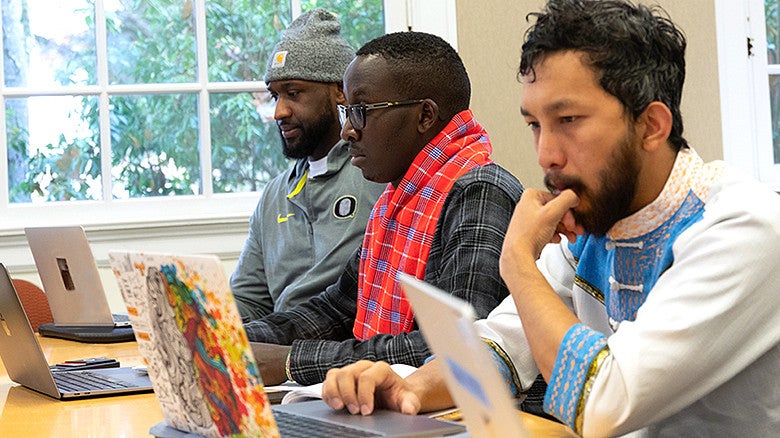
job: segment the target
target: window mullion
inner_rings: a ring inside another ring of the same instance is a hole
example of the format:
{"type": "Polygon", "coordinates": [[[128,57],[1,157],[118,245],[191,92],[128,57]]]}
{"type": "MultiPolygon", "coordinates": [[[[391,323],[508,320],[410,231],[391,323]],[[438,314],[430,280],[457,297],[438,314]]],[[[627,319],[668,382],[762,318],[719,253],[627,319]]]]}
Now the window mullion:
{"type": "Polygon", "coordinates": [[[384,0],[383,4],[385,29],[385,33],[404,31],[408,30],[407,24],[409,19],[408,16],[408,1],[403,2],[392,0],[384,0]]]}
{"type": "MultiPolygon", "coordinates": [[[[6,175],[0,182],[0,211],[7,211],[9,204],[9,181],[8,158],[6,115],[6,96],[4,56],[0,61],[0,90],[3,90],[0,94],[0,106],[2,110],[3,117],[0,118],[0,175],[6,175]]],[[[5,53],[5,49],[3,43],[4,38],[0,38],[0,53],[5,53]]],[[[3,23],[3,14],[2,7],[0,7],[0,23],[3,23]]]]}
{"type": "Polygon", "coordinates": [[[433,33],[443,38],[457,50],[457,29],[456,4],[455,0],[407,0],[403,2],[389,0],[385,0],[384,4],[385,14],[385,28],[387,33],[412,30],[433,33]]]}
{"type": "MultiPolygon", "coordinates": [[[[3,109],[3,116],[0,121],[0,135],[3,140],[0,143],[0,157],[3,157],[0,161],[0,175],[4,175],[7,176],[0,181],[0,211],[6,210],[9,203],[9,179],[7,138],[6,114],[6,100],[4,95],[0,95],[0,105],[3,109]]],[[[0,52],[2,49],[2,42],[0,42],[0,52]]],[[[2,75],[2,68],[0,68],[0,75],[2,75]]]]}
{"type": "Polygon", "coordinates": [[[198,98],[199,140],[199,146],[202,196],[211,197],[213,193],[212,175],[210,113],[210,98],[208,88],[208,53],[205,0],[195,0],[195,19],[197,70],[197,81],[200,87],[198,98]]]}
{"type": "Polygon", "coordinates": [[[302,7],[301,0],[290,0],[290,8],[291,14],[293,19],[297,18],[302,12],[302,7]]]}
{"type": "Polygon", "coordinates": [[[101,183],[103,202],[112,203],[112,187],[113,183],[112,172],[112,159],[110,127],[110,113],[108,87],[107,35],[106,18],[104,4],[104,0],[96,0],[95,5],[95,28],[97,71],[97,83],[99,90],[99,107],[98,114],[100,151],[101,183]]]}

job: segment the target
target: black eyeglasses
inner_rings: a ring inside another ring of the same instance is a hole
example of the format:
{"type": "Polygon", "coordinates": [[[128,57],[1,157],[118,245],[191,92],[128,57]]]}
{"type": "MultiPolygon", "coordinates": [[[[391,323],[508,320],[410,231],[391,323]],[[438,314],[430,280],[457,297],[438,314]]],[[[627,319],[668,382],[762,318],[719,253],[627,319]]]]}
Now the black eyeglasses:
{"type": "Polygon", "coordinates": [[[338,105],[339,117],[342,127],[345,123],[348,118],[350,123],[354,129],[360,130],[365,128],[366,120],[366,112],[371,110],[399,106],[412,105],[422,103],[426,99],[417,99],[415,100],[410,100],[367,104],[361,103],[357,104],[353,104],[346,106],[342,105],[338,105]]]}

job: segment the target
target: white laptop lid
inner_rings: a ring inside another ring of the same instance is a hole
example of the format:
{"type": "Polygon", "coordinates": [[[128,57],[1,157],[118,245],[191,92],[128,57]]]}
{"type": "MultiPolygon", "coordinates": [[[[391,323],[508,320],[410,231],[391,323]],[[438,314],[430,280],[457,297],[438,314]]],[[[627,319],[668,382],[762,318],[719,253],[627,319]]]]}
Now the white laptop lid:
{"type": "Polygon", "coordinates": [[[470,304],[412,276],[399,272],[398,278],[414,311],[415,318],[445,375],[445,380],[454,401],[461,411],[470,434],[475,437],[520,437],[529,435],[518,416],[516,405],[493,362],[486,345],[478,336],[473,326],[474,312],[470,304]]]}
{"type": "Polygon", "coordinates": [[[56,227],[31,227],[25,228],[27,239],[56,325],[85,326],[114,326],[114,322],[102,284],[97,266],[84,230],[82,226],[60,226],[56,227]]]}

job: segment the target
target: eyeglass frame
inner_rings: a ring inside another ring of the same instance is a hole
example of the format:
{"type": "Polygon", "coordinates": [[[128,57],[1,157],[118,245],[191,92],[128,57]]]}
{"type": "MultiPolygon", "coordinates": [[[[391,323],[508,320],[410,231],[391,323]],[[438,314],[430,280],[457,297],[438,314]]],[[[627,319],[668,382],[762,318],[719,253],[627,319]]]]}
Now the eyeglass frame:
{"type": "Polygon", "coordinates": [[[368,104],[362,103],[346,105],[338,105],[339,121],[343,127],[348,119],[353,129],[360,130],[365,128],[366,124],[366,113],[370,110],[402,106],[412,105],[422,103],[427,99],[412,99],[414,100],[392,101],[388,101],[368,104]],[[356,114],[360,115],[360,120],[362,120],[362,127],[356,122],[356,114]]]}

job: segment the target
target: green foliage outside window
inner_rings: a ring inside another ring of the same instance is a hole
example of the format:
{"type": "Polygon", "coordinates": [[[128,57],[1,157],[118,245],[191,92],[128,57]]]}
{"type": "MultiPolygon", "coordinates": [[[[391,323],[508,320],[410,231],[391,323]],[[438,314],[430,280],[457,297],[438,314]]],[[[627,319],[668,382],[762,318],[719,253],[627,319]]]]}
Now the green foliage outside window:
{"type": "MultiPolygon", "coordinates": [[[[267,180],[289,165],[281,154],[280,139],[276,125],[263,119],[257,110],[261,95],[243,92],[220,91],[209,93],[212,175],[201,175],[200,139],[197,94],[187,92],[159,94],[114,94],[109,96],[112,180],[115,187],[111,195],[116,198],[198,194],[204,178],[211,178],[214,193],[259,191],[267,180]]],[[[145,0],[122,0],[123,7],[107,15],[109,84],[191,83],[196,81],[197,63],[194,16],[191,1],[145,0]]],[[[207,0],[206,4],[208,75],[209,82],[261,81],[267,59],[282,30],[290,24],[290,3],[279,0],[207,0]]],[[[86,200],[100,198],[100,139],[98,98],[84,95],[80,107],[70,117],[89,127],[87,137],[71,139],[60,136],[58,144],[50,144],[30,157],[27,179],[12,189],[11,202],[21,202],[32,193],[37,193],[48,201],[86,200]]],[[[303,10],[321,6],[340,15],[344,35],[357,48],[368,40],[384,33],[382,0],[348,1],[303,1],[303,10]]],[[[96,84],[94,34],[75,35],[86,49],[75,54],[56,75],[63,86],[81,83],[96,84]]],[[[7,109],[10,148],[26,148],[24,124],[16,122],[7,109]]],[[[90,24],[94,20],[92,9],[82,11],[84,20],[90,24]]]]}

